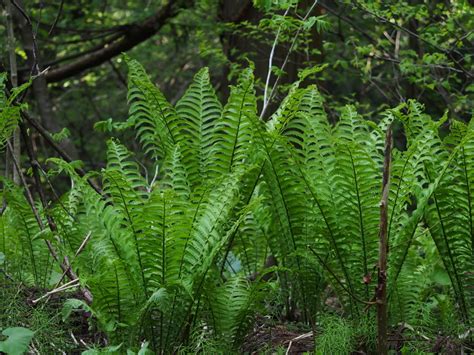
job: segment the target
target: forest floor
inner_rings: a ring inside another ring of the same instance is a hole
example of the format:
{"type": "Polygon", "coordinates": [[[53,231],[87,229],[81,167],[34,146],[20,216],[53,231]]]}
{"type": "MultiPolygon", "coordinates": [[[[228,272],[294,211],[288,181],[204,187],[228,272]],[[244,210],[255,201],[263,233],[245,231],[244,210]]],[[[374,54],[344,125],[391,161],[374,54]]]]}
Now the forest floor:
{"type": "Polygon", "coordinates": [[[306,329],[299,324],[287,323],[275,323],[264,317],[258,317],[254,326],[247,336],[241,349],[242,353],[253,354],[269,353],[298,354],[307,352],[310,353],[314,351],[314,339],[313,332],[306,329]]]}
{"type": "MultiPolygon", "coordinates": [[[[79,354],[83,351],[95,347],[105,346],[106,342],[105,336],[98,330],[85,312],[73,312],[67,321],[63,321],[62,309],[65,301],[71,298],[80,298],[80,294],[55,294],[35,304],[33,300],[37,299],[45,294],[46,290],[27,288],[11,282],[4,282],[0,281],[0,329],[19,326],[28,328],[36,332],[30,347],[31,354],[54,354],[58,353],[79,354]]],[[[258,316],[251,330],[245,339],[239,352],[247,354],[291,354],[314,353],[315,348],[313,331],[304,324],[296,322],[288,322],[272,319],[267,316],[258,316]]],[[[401,325],[399,329],[393,329],[390,335],[390,347],[398,353],[407,342],[416,342],[430,353],[457,354],[461,353],[461,349],[459,339],[440,335],[430,339],[425,339],[421,336],[417,337],[407,336],[405,327],[401,325]]],[[[364,344],[360,344],[360,350],[353,354],[365,354],[364,344]]]]}
{"type": "Polygon", "coordinates": [[[35,304],[33,301],[45,295],[47,290],[22,286],[21,284],[0,281],[0,329],[11,327],[24,327],[36,332],[30,346],[30,354],[78,354],[94,346],[103,345],[104,335],[90,327],[87,317],[83,312],[77,313],[73,312],[67,321],[63,321],[62,309],[65,301],[69,298],[80,298],[80,294],[69,293],[65,295],[59,294],[54,294],[35,304]]]}

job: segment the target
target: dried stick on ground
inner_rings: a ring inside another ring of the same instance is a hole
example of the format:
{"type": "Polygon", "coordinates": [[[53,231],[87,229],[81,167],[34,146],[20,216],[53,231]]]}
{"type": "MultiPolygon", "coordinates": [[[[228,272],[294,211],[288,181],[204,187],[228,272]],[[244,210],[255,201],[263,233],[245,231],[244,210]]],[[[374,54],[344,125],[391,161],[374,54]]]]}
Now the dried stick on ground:
{"type": "Polygon", "coordinates": [[[391,150],[392,152],[392,130],[390,125],[387,129],[385,144],[383,172],[382,193],[382,197],[380,203],[379,247],[378,280],[376,292],[377,312],[377,328],[378,332],[377,347],[377,353],[381,355],[386,355],[388,351],[387,337],[388,325],[387,286],[387,268],[388,246],[388,235],[387,231],[388,211],[388,203],[390,180],[391,150]]]}
{"type": "MultiPolygon", "coordinates": [[[[75,253],[74,257],[77,257],[84,249],[88,242],[91,236],[91,231],[89,231],[87,235],[85,237],[83,241],[75,253]]],[[[54,288],[55,289],[61,288],[60,287],[60,285],[64,278],[66,276],[70,269],[71,265],[69,263],[69,267],[65,270],[64,271],[59,280],[56,284],[54,288]]],[[[45,301],[48,302],[50,298],[51,297],[47,297],[49,298],[45,301]]],[[[39,298],[42,299],[46,297],[44,297],[39,298]]],[[[35,301],[32,302],[35,303],[35,301]]]]}

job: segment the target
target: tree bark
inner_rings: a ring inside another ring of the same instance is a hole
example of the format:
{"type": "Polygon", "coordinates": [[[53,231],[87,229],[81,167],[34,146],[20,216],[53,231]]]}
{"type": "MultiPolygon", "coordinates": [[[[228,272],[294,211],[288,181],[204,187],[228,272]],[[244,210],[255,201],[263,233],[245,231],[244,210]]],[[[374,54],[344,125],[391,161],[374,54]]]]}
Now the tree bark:
{"type": "MultiPolygon", "coordinates": [[[[10,0],[6,0],[7,20],[8,46],[9,57],[10,71],[10,80],[14,89],[18,86],[18,77],[17,64],[15,50],[15,39],[12,19],[13,15],[13,7],[10,0]]],[[[17,161],[19,165],[21,164],[21,147],[20,132],[18,128],[13,132],[13,141],[11,153],[13,156],[13,161],[17,161]]],[[[11,170],[13,173],[13,182],[18,185],[20,184],[20,178],[19,174],[18,169],[11,168],[11,170]]],[[[8,171],[11,167],[7,167],[6,170],[8,171]]],[[[6,163],[9,165],[9,162],[6,163]]],[[[20,169],[21,167],[17,167],[20,169]]]]}

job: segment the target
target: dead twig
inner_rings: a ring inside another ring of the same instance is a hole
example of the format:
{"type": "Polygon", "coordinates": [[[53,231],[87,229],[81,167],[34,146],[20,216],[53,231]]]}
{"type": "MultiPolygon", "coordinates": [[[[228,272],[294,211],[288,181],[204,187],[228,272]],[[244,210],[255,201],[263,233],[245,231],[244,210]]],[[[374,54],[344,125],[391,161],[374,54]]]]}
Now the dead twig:
{"type": "Polygon", "coordinates": [[[47,292],[47,293],[40,297],[32,301],[33,305],[37,303],[43,299],[49,297],[54,294],[57,293],[74,288],[78,287],[80,286],[79,281],[79,279],[75,279],[59,287],[47,292]]]}
{"type": "Polygon", "coordinates": [[[303,334],[300,335],[290,340],[289,345],[286,351],[285,355],[286,355],[290,354],[290,350],[292,345],[294,341],[296,341],[310,337],[314,336],[313,335],[313,331],[310,331],[310,332],[303,334]]]}
{"type": "MultiPolygon", "coordinates": [[[[81,244],[75,253],[74,257],[77,257],[82,251],[85,247],[91,236],[91,231],[89,231],[81,244]]],[[[64,270],[64,271],[59,280],[56,284],[54,288],[56,289],[63,280],[69,271],[71,267],[71,266],[70,262],[69,265],[68,269],[64,270]]],[[[50,297],[47,298],[46,303],[50,300],[50,297]]]]}
{"type": "Polygon", "coordinates": [[[57,14],[53,23],[48,33],[48,36],[52,34],[61,16],[64,4],[64,0],[61,0],[61,1],[57,14]]]}

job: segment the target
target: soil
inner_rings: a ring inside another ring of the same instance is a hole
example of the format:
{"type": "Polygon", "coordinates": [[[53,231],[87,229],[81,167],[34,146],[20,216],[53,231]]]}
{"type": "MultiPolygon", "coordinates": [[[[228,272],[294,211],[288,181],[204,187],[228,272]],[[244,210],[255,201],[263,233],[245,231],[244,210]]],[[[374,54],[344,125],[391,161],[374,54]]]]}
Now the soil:
{"type": "Polygon", "coordinates": [[[312,332],[301,329],[293,329],[296,327],[291,324],[274,324],[270,321],[260,316],[255,324],[253,329],[246,338],[241,349],[242,353],[251,354],[274,353],[276,349],[284,349],[285,353],[292,354],[298,354],[314,351],[314,338],[312,332]]]}

